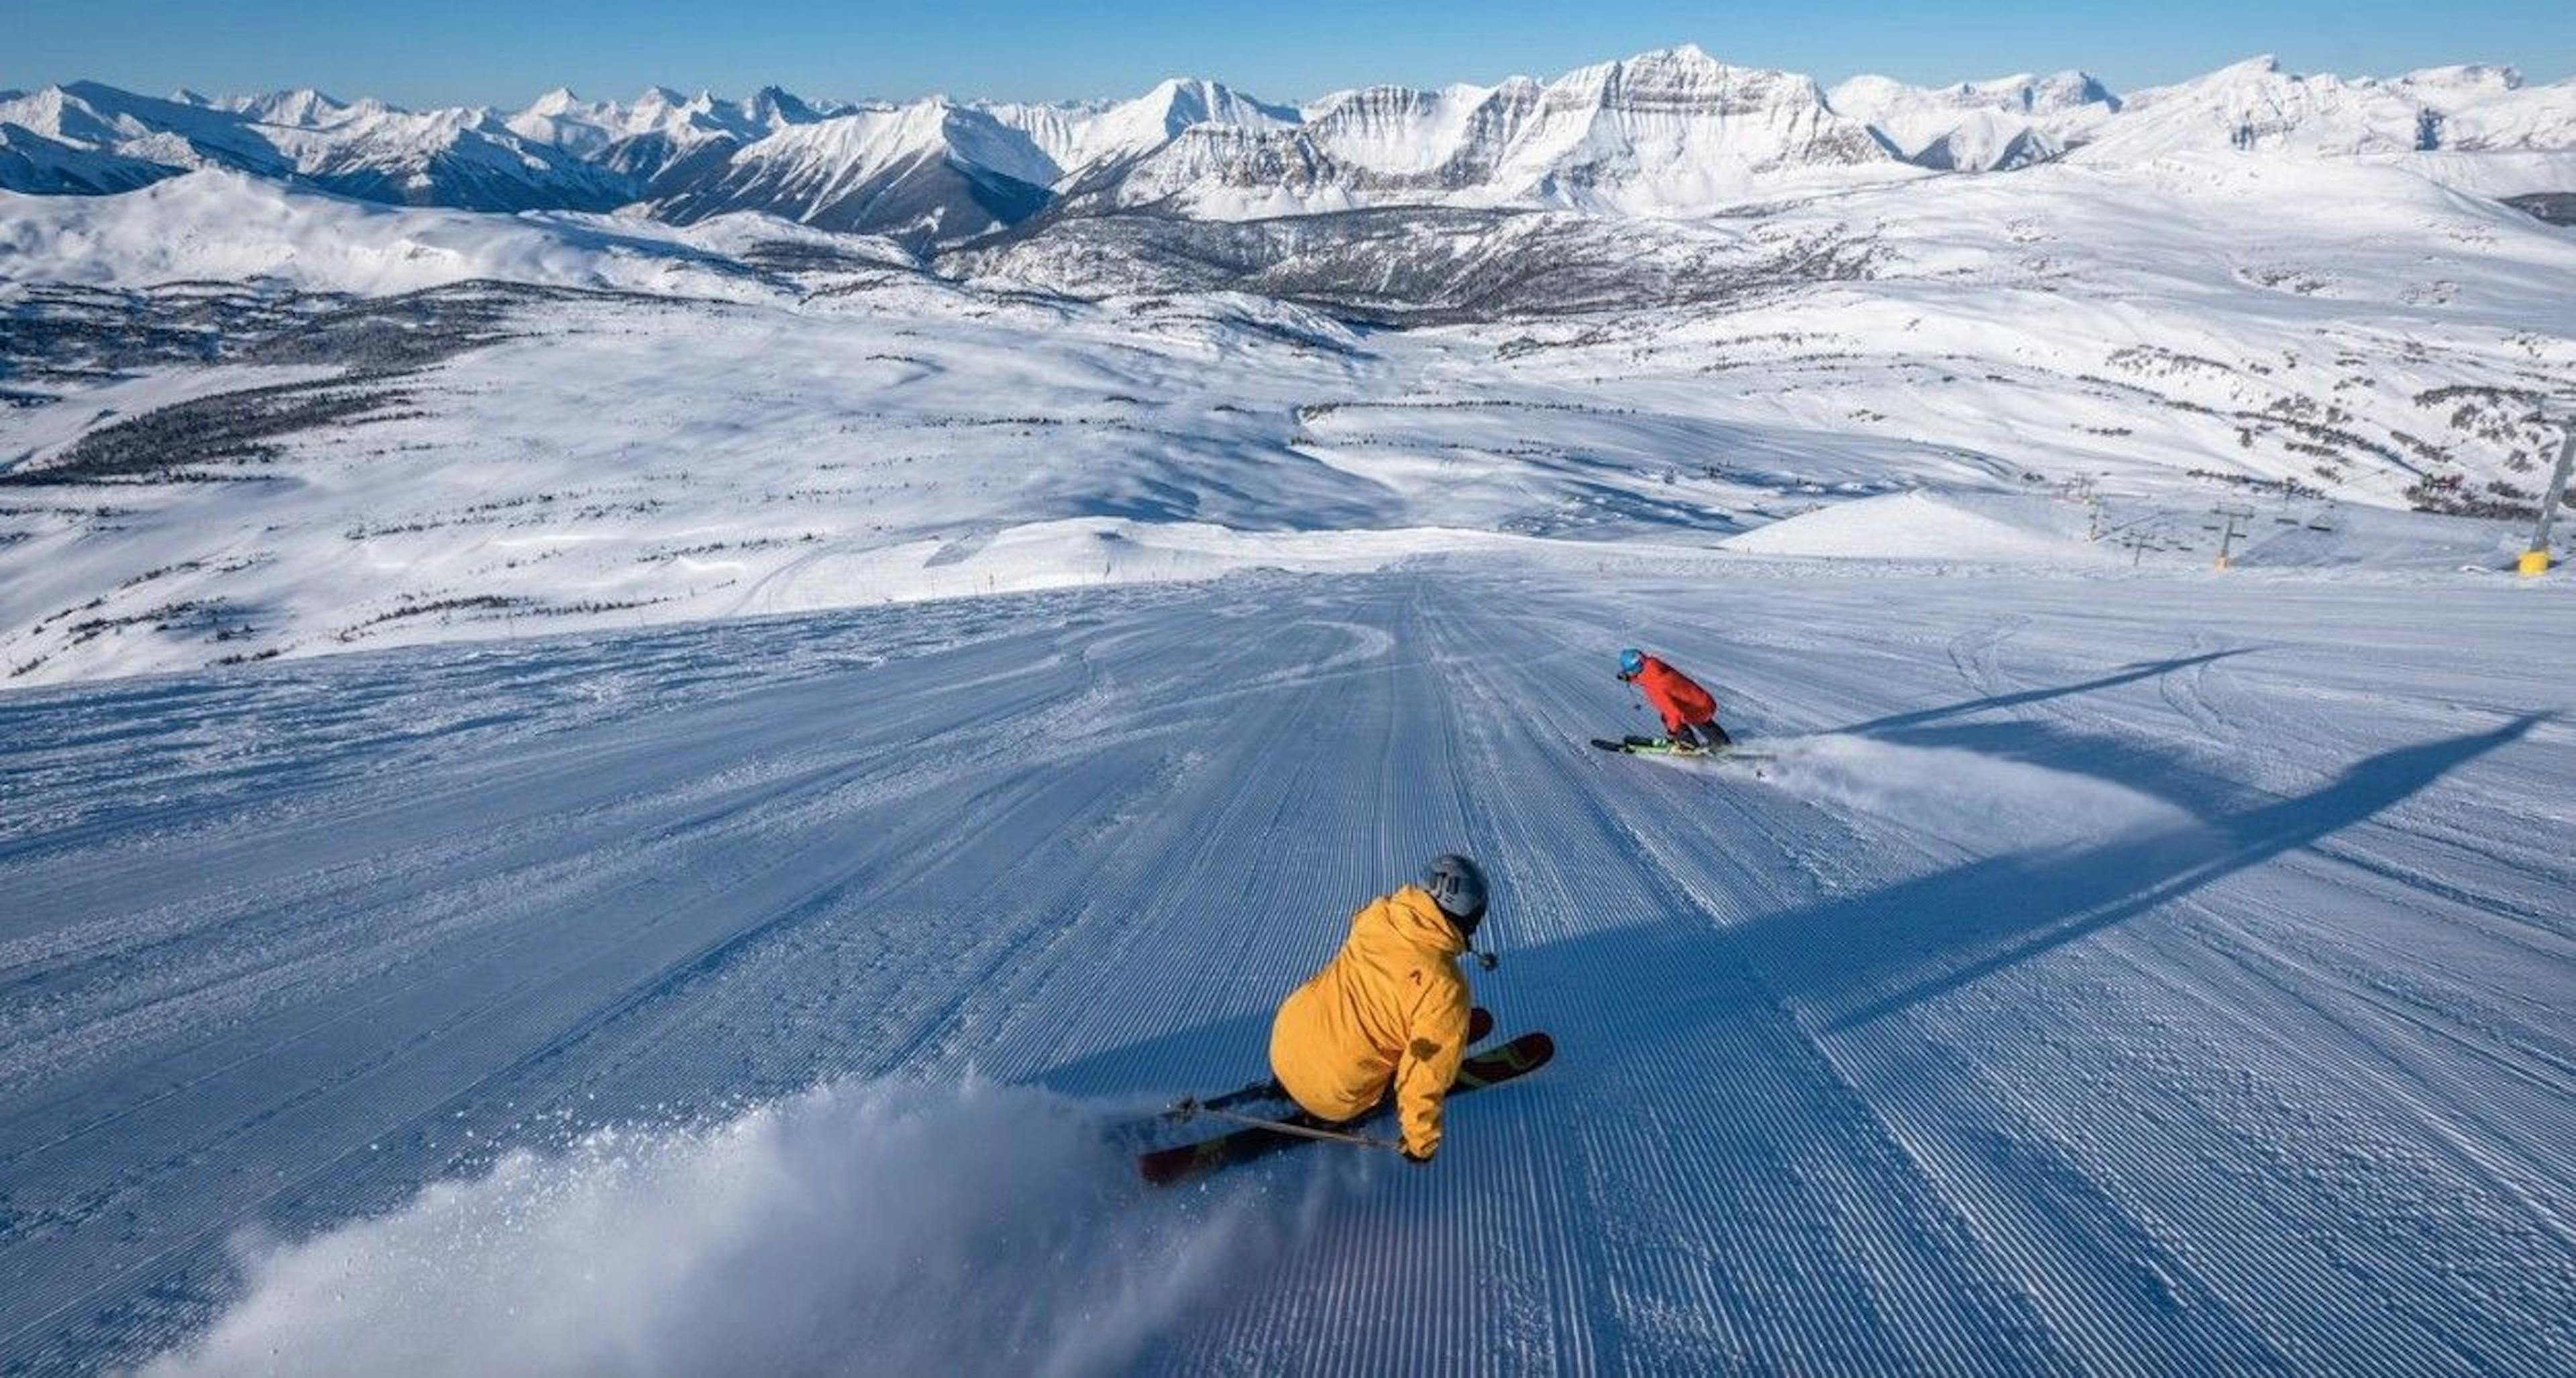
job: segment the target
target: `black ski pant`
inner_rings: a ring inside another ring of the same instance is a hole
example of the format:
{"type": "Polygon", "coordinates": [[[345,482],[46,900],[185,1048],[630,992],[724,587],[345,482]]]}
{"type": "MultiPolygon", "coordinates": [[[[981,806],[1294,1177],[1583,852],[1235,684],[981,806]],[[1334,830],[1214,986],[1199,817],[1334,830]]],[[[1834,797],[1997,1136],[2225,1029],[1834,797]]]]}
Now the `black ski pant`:
{"type": "Polygon", "coordinates": [[[1713,720],[1704,723],[1688,724],[1670,734],[1674,741],[1688,745],[1695,745],[1705,749],[1716,749],[1731,745],[1731,737],[1713,720]]]}

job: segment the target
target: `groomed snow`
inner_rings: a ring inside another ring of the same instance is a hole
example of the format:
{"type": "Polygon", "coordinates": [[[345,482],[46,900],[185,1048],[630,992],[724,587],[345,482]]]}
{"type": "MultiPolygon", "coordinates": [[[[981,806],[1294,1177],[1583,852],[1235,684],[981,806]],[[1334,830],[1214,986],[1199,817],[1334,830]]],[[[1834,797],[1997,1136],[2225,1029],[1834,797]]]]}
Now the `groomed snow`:
{"type": "Polygon", "coordinates": [[[2363,585],[2329,574],[2103,576],[1618,555],[1462,553],[1397,571],[1094,590],[328,660],[1,695],[1,918],[0,1365],[193,1372],[774,1372],[1675,1371],[2564,1373],[2576,1359],[2576,1030],[2567,791],[2576,778],[2568,588],[2459,576],[2363,585]],[[1506,1030],[1549,1028],[1562,1052],[1535,1078],[1456,1102],[1430,1168],[1319,1146],[1179,1192],[1146,1192],[1097,1130],[1142,1106],[1256,1075],[1272,1003],[1330,950],[1350,908],[1451,846],[1492,863],[1500,968],[1475,984],[1506,1030]],[[1648,644],[1707,680],[1765,768],[1613,758],[1581,739],[1642,724],[1610,672],[1624,642],[1648,644]]]}
{"type": "Polygon", "coordinates": [[[1957,497],[1911,492],[1846,502],[1788,518],[1726,540],[1725,548],[1744,552],[1842,558],[2067,563],[2107,560],[2110,550],[2088,542],[2084,513],[2046,499],[1957,497]]]}

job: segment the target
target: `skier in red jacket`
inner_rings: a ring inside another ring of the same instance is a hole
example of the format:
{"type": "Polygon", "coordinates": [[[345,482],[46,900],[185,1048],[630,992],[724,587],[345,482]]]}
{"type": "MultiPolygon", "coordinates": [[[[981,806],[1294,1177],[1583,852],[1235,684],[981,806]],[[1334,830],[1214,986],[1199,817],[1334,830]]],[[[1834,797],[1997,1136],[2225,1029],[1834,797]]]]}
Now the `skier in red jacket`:
{"type": "Polygon", "coordinates": [[[1709,692],[1663,660],[1633,648],[1622,650],[1620,679],[1636,685],[1661,717],[1668,737],[1678,750],[1711,750],[1731,745],[1731,738],[1716,722],[1717,706],[1709,692]]]}

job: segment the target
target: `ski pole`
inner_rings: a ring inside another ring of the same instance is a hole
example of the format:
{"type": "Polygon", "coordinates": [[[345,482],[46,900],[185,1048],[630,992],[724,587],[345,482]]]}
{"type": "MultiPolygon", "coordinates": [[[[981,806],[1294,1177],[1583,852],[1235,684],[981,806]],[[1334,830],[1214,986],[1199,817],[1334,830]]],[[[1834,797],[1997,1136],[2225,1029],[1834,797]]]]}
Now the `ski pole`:
{"type": "Polygon", "coordinates": [[[1184,1121],[1200,1111],[1223,1108],[1253,1100],[1282,1098],[1286,1094],[1273,1082],[1265,1080],[1222,1094],[1204,1099],[1185,1097],[1173,1103],[1161,1113],[1161,1118],[1172,1121],[1184,1121]]]}
{"type": "Polygon", "coordinates": [[[1311,1127],[1202,1107],[1196,1113],[1244,1125],[1317,1140],[1345,1143],[1363,1147],[1392,1150],[1397,1147],[1396,1143],[1367,1136],[1311,1127]]]}
{"type": "MultiPolygon", "coordinates": [[[[1642,691],[1633,680],[1623,680],[1631,690],[1632,704],[1632,712],[1646,712],[1649,708],[1642,691]]],[[[1671,739],[1668,732],[1665,739],[1671,739]]]]}

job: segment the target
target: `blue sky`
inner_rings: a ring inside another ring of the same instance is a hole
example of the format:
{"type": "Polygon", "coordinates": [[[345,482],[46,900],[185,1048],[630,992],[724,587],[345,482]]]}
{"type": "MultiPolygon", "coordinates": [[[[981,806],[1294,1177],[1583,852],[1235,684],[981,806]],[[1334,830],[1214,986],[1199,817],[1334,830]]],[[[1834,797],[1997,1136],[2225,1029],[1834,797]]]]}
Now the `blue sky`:
{"type": "Polygon", "coordinates": [[[2576,73],[2576,0],[2491,0],[2461,5],[2345,0],[2165,0],[2108,7],[2012,0],[1767,4],[1609,0],[1579,4],[1500,0],[1278,0],[1254,4],[1169,0],[965,0],[885,4],[846,0],[330,0],[0,0],[0,87],[31,87],[85,77],[158,94],[183,85],[216,94],[312,85],[341,96],[374,95],[403,104],[520,104],[559,83],[591,96],[629,96],[649,83],[738,94],[772,83],[812,96],[906,98],[930,92],[1036,100],[1134,94],[1166,74],[1204,75],[1276,100],[1385,80],[1421,86],[1539,74],[1690,40],[1726,61],[1807,72],[1829,81],[1866,71],[1923,83],[2081,66],[2121,89],[2179,79],[2264,51],[2298,70],[2377,75],[2471,59],[2515,63],[2535,82],[2576,73]]]}

